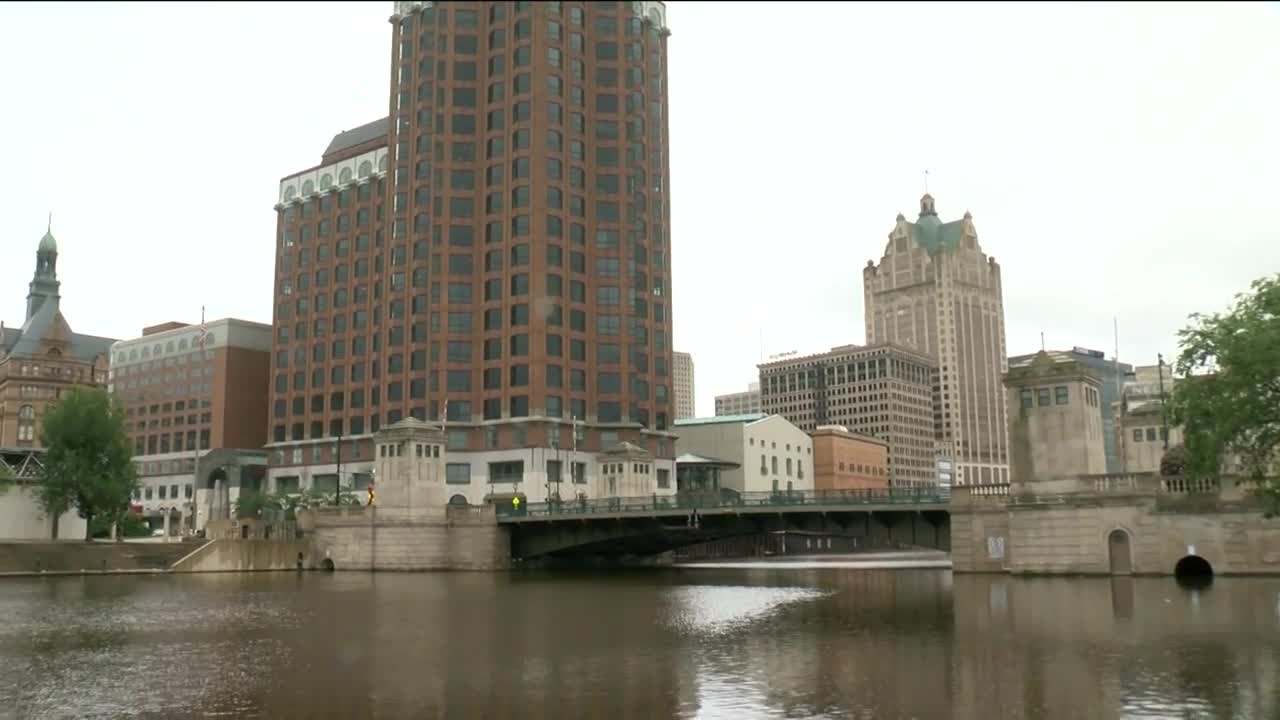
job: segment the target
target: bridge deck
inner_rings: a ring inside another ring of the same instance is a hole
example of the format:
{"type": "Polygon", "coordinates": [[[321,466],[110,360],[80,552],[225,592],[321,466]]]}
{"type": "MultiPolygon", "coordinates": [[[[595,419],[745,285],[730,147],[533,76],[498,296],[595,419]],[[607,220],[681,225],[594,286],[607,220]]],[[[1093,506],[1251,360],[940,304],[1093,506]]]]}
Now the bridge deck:
{"type": "Polygon", "coordinates": [[[943,511],[948,510],[950,495],[945,488],[896,488],[890,489],[835,491],[789,491],[727,494],[719,498],[711,497],[651,496],[498,506],[498,521],[505,524],[522,523],[540,523],[576,519],[649,518],[684,517],[695,511],[702,516],[780,513],[943,511]]]}

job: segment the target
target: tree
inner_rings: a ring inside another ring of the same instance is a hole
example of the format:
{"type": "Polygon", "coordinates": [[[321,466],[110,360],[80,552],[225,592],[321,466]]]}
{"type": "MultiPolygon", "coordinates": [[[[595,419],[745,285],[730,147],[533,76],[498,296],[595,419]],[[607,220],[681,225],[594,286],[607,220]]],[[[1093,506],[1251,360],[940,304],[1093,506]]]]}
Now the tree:
{"type": "Polygon", "coordinates": [[[57,518],[72,507],[87,521],[86,538],[90,540],[94,517],[104,516],[118,523],[128,511],[130,499],[138,483],[125,430],[125,413],[103,389],[95,387],[74,387],[67,391],[46,412],[41,433],[41,441],[45,448],[42,481],[37,487],[37,496],[42,507],[53,519],[53,537],[57,538],[57,518]]]}
{"type": "Polygon", "coordinates": [[[151,535],[151,530],[145,521],[136,513],[129,512],[117,521],[113,522],[111,518],[105,515],[97,517],[93,520],[90,532],[93,538],[105,538],[110,537],[112,526],[116,526],[117,539],[145,537],[151,535]]]}
{"type": "Polygon", "coordinates": [[[1162,457],[1160,463],[1160,475],[1165,476],[1179,476],[1183,474],[1186,463],[1186,447],[1182,444],[1178,444],[1169,448],[1162,457]]]}
{"type": "Polygon", "coordinates": [[[1216,477],[1228,454],[1238,455],[1249,477],[1258,483],[1273,510],[1280,509],[1280,488],[1275,479],[1267,477],[1280,452],[1280,346],[1280,274],[1253,281],[1251,291],[1237,296],[1234,306],[1224,314],[1192,315],[1190,325],[1179,332],[1180,353],[1174,368],[1184,379],[1175,386],[1170,405],[1171,420],[1183,427],[1186,456],[1185,474],[1192,477],[1216,477]]]}
{"type": "Polygon", "coordinates": [[[265,513],[269,514],[283,510],[283,499],[278,495],[250,489],[242,489],[234,503],[234,511],[235,517],[240,519],[258,517],[265,513]]]}

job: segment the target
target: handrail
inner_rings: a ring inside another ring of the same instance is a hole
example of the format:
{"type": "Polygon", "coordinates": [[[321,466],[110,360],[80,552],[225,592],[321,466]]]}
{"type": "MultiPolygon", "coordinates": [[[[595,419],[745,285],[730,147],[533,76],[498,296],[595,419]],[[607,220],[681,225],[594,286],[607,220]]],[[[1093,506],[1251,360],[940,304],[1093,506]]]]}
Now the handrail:
{"type": "Polygon", "coordinates": [[[949,488],[899,488],[848,490],[806,490],[747,492],[721,497],[713,495],[658,495],[635,497],[615,497],[532,503],[517,506],[502,504],[496,507],[497,515],[502,518],[567,516],[596,514],[645,513],[656,511],[833,505],[843,506],[932,504],[949,502],[950,496],[949,488]]]}

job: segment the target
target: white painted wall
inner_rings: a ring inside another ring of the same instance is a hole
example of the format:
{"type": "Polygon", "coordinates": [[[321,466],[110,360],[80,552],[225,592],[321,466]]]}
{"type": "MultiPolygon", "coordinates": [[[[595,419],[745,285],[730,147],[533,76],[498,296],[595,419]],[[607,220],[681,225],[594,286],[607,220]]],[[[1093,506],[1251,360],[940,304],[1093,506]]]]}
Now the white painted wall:
{"type": "Polygon", "coordinates": [[[741,492],[758,492],[787,489],[789,481],[793,490],[812,490],[814,486],[812,440],[808,434],[778,414],[750,422],[718,422],[676,426],[677,439],[677,455],[690,453],[741,464],[741,468],[721,472],[721,486],[741,492]],[[764,471],[760,470],[762,454],[764,458],[764,471]],[[791,463],[788,474],[788,459],[791,463]]]}
{"type": "MultiPolygon", "coordinates": [[[[538,448],[483,451],[444,451],[445,469],[451,463],[468,463],[470,467],[469,483],[445,483],[445,500],[461,493],[471,505],[484,504],[484,498],[490,494],[524,493],[528,502],[546,502],[548,495],[546,485],[548,480],[547,461],[557,460],[557,454],[553,448],[538,448]],[[489,484],[489,463],[523,461],[524,471],[521,482],[489,484]]],[[[600,481],[600,468],[609,456],[584,451],[572,452],[561,448],[558,455],[563,467],[559,491],[563,500],[570,500],[582,492],[589,498],[603,497],[601,488],[607,485],[600,481]],[[585,463],[585,483],[571,483],[571,462],[585,463]]],[[[660,496],[675,495],[675,460],[654,460],[649,462],[651,473],[650,478],[632,478],[631,488],[643,486],[652,488],[638,495],[656,494],[660,496]],[[668,470],[669,488],[657,489],[657,474],[660,469],[668,470]]],[[[301,488],[311,487],[314,476],[335,474],[335,464],[270,468],[268,472],[268,487],[274,490],[276,479],[282,477],[298,477],[301,488]]],[[[373,461],[343,462],[344,481],[350,483],[352,473],[372,471],[373,461]]],[[[331,491],[331,484],[320,489],[331,491]]]]}
{"type": "MultiPolygon", "coordinates": [[[[27,486],[13,486],[0,493],[0,540],[51,540],[51,522],[39,505],[34,495],[27,486]]],[[[62,516],[58,524],[59,539],[79,540],[84,538],[86,530],[86,523],[73,509],[62,516]]]]}

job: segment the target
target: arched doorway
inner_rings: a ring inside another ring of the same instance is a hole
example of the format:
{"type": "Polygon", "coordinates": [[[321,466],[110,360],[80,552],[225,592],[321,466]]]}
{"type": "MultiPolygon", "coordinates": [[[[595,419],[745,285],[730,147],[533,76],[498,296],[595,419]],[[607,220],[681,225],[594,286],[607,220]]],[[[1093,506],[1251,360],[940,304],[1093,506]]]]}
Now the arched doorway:
{"type": "Polygon", "coordinates": [[[1108,542],[1110,569],[1110,575],[1128,575],[1132,573],[1132,558],[1130,536],[1126,530],[1120,529],[1115,529],[1108,534],[1108,542]]]}
{"type": "Polygon", "coordinates": [[[1175,564],[1174,574],[1177,579],[1191,582],[1204,583],[1213,579],[1213,569],[1210,563],[1202,557],[1197,555],[1186,555],[1175,564]]]}
{"type": "Polygon", "coordinates": [[[462,494],[454,494],[449,498],[448,503],[449,505],[460,506],[464,506],[468,505],[467,498],[462,494]]]}

